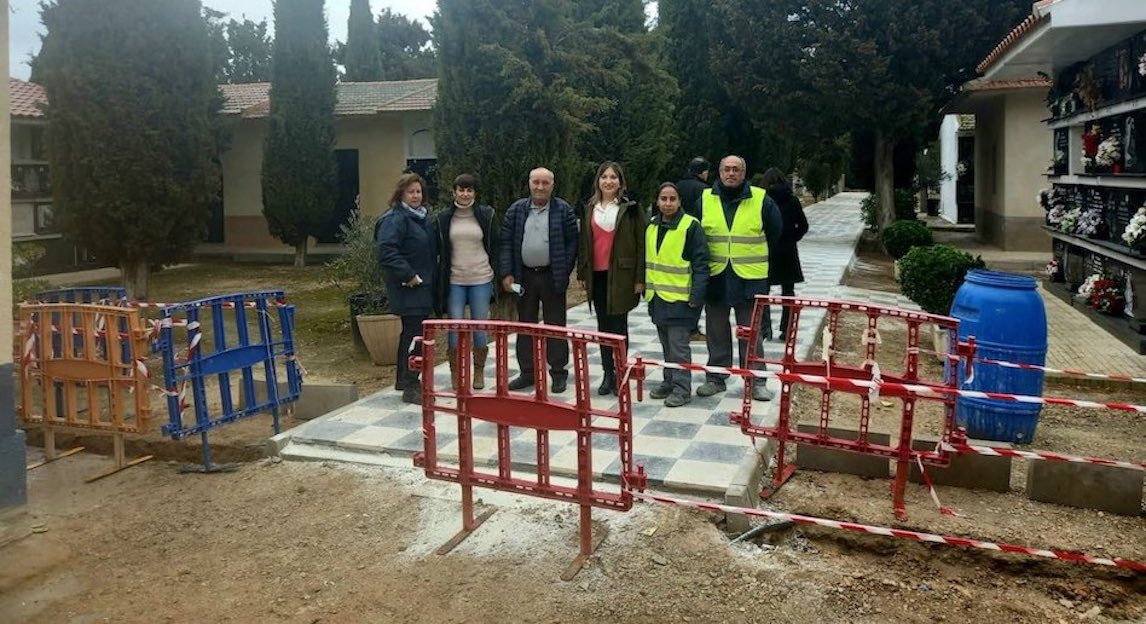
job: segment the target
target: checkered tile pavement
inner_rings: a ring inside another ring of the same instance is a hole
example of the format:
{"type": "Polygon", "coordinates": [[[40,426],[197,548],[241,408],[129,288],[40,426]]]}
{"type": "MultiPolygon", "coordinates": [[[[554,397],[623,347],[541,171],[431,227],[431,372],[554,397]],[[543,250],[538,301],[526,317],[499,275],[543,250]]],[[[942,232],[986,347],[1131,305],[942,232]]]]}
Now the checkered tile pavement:
{"type": "MultiPolygon", "coordinates": [[[[750,439],[728,423],[729,412],[740,408],[743,383],[732,377],[724,394],[703,398],[694,396],[689,406],[671,409],[645,395],[644,402],[637,402],[634,388],[633,422],[635,463],[643,464],[651,485],[701,494],[723,494],[742,463],[754,454],[750,439]]],[[[423,448],[420,407],[402,403],[398,392],[388,389],[293,429],[290,443],[394,455],[409,455],[423,448]]],[[[809,232],[799,247],[806,283],[797,286],[797,294],[826,297],[840,296],[840,281],[854,257],[854,248],[863,228],[859,216],[860,193],[844,193],[808,208],[809,232]]],[[[640,354],[657,360],[662,356],[655,329],[643,305],[630,313],[630,357],[640,354]]],[[[551,431],[549,449],[551,471],[562,476],[575,476],[576,448],[574,433],[551,431]]],[[[619,453],[615,435],[594,435],[592,463],[597,476],[616,481],[619,474],[619,453]]],[[[511,459],[515,470],[529,470],[535,467],[537,435],[525,429],[511,429],[511,459]]],[[[494,468],[497,456],[496,427],[486,422],[474,426],[475,459],[480,466],[494,468]]],[[[436,436],[441,462],[457,461],[456,419],[450,414],[437,415],[436,436]]],[[[801,317],[797,356],[804,357],[811,352],[824,311],[808,310],[801,317]]],[[[616,407],[595,394],[602,373],[596,349],[591,347],[590,362],[592,399],[594,407],[616,407]]],[[[568,325],[595,330],[595,320],[584,303],[568,311],[568,325]]],[[[435,370],[435,388],[449,388],[449,371],[444,365],[435,370]]],[[[707,362],[707,347],[702,343],[692,343],[694,363],[707,362]]],[[[753,414],[775,415],[777,404],[756,402],[753,414]]],[[[778,343],[764,343],[770,357],[779,357],[783,346],[778,343]]],[[[492,387],[494,354],[490,356],[487,371],[487,391],[492,387]]],[[[572,388],[555,399],[571,402],[575,399],[572,388]]],[[[702,382],[702,374],[694,374],[694,388],[702,382]]],[[[660,371],[651,370],[650,379],[660,380],[660,371]]],[[[779,310],[774,310],[774,323],[778,322],[779,310]]]]}

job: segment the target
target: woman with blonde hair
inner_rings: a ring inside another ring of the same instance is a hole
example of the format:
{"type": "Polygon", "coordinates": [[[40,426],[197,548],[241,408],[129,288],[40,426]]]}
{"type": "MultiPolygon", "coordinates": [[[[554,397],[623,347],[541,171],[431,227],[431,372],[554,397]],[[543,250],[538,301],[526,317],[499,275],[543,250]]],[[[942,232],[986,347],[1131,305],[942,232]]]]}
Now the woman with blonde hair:
{"type": "MultiPolygon", "coordinates": [[[[628,196],[623,173],[618,163],[607,161],[599,166],[595,175],[593,192],[581,216],[577,274],[590,300],[590,307],[596,310],[598,330],[628,337],[628,312],[636,306],[644,289],[645,257],[645,228],[647,217],[636,201],[628,196]]],[[[616,373],[612,348],[600,347],[604,376],[598,394],[616,394],[616,373]]]]}
{"type": "MultiPolygon", "coordinates": [[[[418,371],[409,371],[408,356],[413,339],[421,333],[422,323],[434,313],[434,283],[437,264],[437,246],[424,201],[424,181],[417,173],[406,173],[400,177],[390,199],[390,208],[375,224],[375,240],[379,263],[384,273],[390,312],[400,316],[402,328],[398,346],[396,388],[403,391],[402,400],[409,403],[421,404],[421,390],[418,371]]],[[[421,355],[420,342],[415,348],[415,354],[421,355]]]]}

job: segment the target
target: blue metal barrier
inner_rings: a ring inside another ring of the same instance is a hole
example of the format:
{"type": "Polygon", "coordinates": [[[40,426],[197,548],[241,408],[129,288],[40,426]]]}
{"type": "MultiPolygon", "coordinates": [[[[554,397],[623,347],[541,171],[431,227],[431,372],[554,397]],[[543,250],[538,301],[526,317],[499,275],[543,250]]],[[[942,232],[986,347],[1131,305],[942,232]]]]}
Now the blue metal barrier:
{"type": "Polygon", "coordinates": [[[293,346],[294,306],[286,305],[283,291],[260,291],[219,296],[167,306],[160,309],[160,340],[170,420],[161,430],[177,441],[195,434],[201,434],[204,463],[195,470],[213,472],[234,467],[212,465],[208,437],[208,430],[263,412],[272,411],[275,434],[280,433],[280,406],[298,400],[302,381],[293,346]],[[186,354],[178,358],[172,323],[185,315],[187,330],[186,354]],[[214,416],[208,402],[208,380],[216,375],[219,408],[214,416]],[[259,366],[263,368],[266,390],[265,399],[257,395],[253,370],[259,366]],[[280,357],[285,368],[287,385],[285,395],[279,392],[277,363],[280,357]],[[240,372],[241,399],[237,404],[231,392],[231,375],[240,372]],[[194,416],[184,421],[184,412],[188,408],[194,416]],[[277,309],[277,324],[271,313],[270,308],[277,309]]]}
{"type": "Polygon", "coordinates": [[[127,292],[125,288],[116,286],[87,286],[83,287],[72,287],[43,291],[35,293],[34,300],[45,303],[99,303],[116,306],[127,299],[127,292]]]}

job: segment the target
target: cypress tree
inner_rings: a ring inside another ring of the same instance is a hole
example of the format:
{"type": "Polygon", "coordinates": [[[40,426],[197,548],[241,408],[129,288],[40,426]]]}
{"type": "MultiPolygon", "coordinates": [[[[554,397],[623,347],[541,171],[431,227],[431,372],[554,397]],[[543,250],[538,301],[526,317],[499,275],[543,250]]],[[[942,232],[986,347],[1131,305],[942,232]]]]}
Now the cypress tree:
{"type": "Polygon", "coordinates": [[[47,137],[55,213],[66,232],[98,257],[119,267],[131,297],[146,298],[151,268],[185,260],[205,234],[208,208],[218,189],[216,112],[220,105],[208,27],[198,0],[55,0],[41,4],[41,16],[46,32],[35,67],[49,99],[47,137]]]}
{"type": "Polygon", "coordinates": [[[305,266],[308,239],[320,230],[333,213],[336,199],[335,128],[336,76],[330,49],[322,0],[276,0],[274,9],[275,35],[271,73],[271,98],[262,169],[263,212],[272,235],[295,248],[295,266],[305,266]]]}
{"type": "Polygon", "coordinates": [[[348,30],[345,51],[345,79],[349,82],[376,81],[385,79],[378,44],[376,25],[370,9],[369,0],[351,0],[348,22],[348,30]]]}

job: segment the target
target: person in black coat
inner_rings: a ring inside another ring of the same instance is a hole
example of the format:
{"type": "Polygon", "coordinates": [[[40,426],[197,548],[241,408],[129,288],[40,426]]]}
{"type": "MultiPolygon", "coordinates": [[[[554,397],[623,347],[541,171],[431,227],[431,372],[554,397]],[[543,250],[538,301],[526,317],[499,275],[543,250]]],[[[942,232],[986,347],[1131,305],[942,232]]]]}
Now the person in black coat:
{"type": "MultiPolygon", "coordinates": [[[[808,231],[808,222],[801,203],[794,193],[785,175],[777,168],[770,168],[763,175],[763,182],[769,197],[778,205],[783,219],[784,226],[780,237],[775,246],[770,248],[769,285],[780,285],[782,296],[794,296],[794,284],[805,281],[798,254],[797,244],[808,231]]],[[[782,341],[786,339],[789,317],[789,306],[783,306],[777,339],[782,341]]]]}
{"type": "MultiPolygon", "coordinates": [[[[384,273],[388,299],[391,312],[401,317],[402,328],[398,347],[396,388],[403,390],[403,401],[421,404],[421,391],[418,371],[410,371],[408,365],[408,354],[414,338],[421,334],[422,323],[433,314],[435,306],[434,285],[437,269],[437,244],[423,199],[424,182],[417,173],[407,173],[400,177],[390,200],[390,208],[375,224],[375,239],[379,263],[384,273]]],[[[421,355],[420,342],[415,348],[415,354],[421,355]]]]}
{"type": "MultiPolygon", "coordinates": [[[[704,190],[710,187],[708,180],[711,164],[704,157],[695,157],[688,164],[684,177],[676,183],[680,198],[681,207],[686,214],[699,218],[698,202],[704,190]]],[[[705,337],[699,326],[699,319],[697,324],[692,328],[690,340],[704,343],[705,337]]]]}

